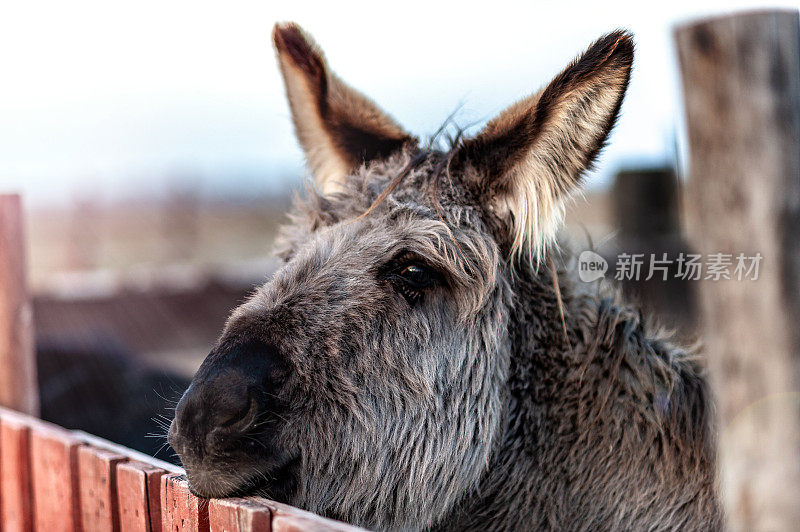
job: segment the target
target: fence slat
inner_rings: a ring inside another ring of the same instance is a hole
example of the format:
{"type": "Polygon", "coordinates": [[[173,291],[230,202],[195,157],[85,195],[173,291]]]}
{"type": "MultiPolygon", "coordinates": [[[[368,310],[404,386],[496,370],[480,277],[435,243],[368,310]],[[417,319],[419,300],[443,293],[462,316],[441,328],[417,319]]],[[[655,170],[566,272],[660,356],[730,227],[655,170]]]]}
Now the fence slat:
{"type": "Polygon", "coordinates": [[[271,512],[267,506],[251,500],[242,498],[232,498],[230,499],[217,499],[209,501],[209,524],[211,532],[241,532],[260,531],[269,532],[271,528],[271,512]]]}
{"type": "Polygon", "coordinates": [[[83,443],[71,435],[68,431],[54,427],[36,425],[31,428],[30,437],[30,451],[34,517],[36,529],[48,532],[66,532],[81,531],[77,460],[78,449],[83,443]]]}
{"type": "Polygon", "coordinates": [[[124,456],[109,451],[88,446],[82,446],[78,450],[79,492],[80,493],[81,521],[84,530],[91,531],[110,531],[119,530],[119,512],[117,501],[116,468],[118,464],[127,460],[124,456]]]}
{"type": "Polygon", "coordinates": [[[22,207],[19,195],[0,195],[0,405],[22,412],[34,415],[39,414],[39,402],[33,341],[32,310],[27,291],[25,272],[25,254],[22,207]]]}
{"type": "Polygon", "coordinates": [[[272,532],[326,532],[331,530],[331,528],[314,520],[294,515],[278,515],[273,518],[272,525],[272,532]]]}
{"type": "Polygon", "coordinates": [[[259,502],[270,508],[272,515],[272,532],[297,532],[301,531],[310,532],[364,532],[364,529],[341,522],[328,519],[312,513],[288,505],[265,499],[259,499],[259,502]]]}
{"type": "Polygon", "coordinates": [[[21,420],[15,420],[11,416],[5,415],[0,418],[0,528],[5,532],[29,532],[33,530],[33,518],[31,502],[31,493],[29,443],[29,427],[21,420]]]}
{"type": "Polygon", "coordinates": [[[199,499],[190,493],[185,476],[176,474],[162,475],[161,484],[161,500],[162,530],[178,532],[209,532],[208,509],[207,501],[199,499]]]}
{"type": "Polygon", "coordinates": [[[121,532],[161,532],[160,496],[161,486],[161,477],[166,473],[162,469],[140,462],[129,462],[118,465],[117,470],[117,492],[121,532]]]}

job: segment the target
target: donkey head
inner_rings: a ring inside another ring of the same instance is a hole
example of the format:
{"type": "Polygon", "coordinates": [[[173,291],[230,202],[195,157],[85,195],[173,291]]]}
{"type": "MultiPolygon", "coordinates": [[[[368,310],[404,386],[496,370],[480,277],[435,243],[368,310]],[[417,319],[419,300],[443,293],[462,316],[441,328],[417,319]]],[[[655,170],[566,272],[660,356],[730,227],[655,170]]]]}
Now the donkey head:
{"type": "Polygon", "coordinates": [[[479,483],[504,435],[511,348],[509,319],[515,308],[512,271],[533,275],[558,225],[564,203],[598,153],[614,123],[628,82],[634,46],[629,35],[617,31],[598,40],[543,90],[509,107],[473,138],[457,143],[449,150],[425,149],[377,106],[332,74],[318,46],[294,24],[275,26],[274,40],[297,135],[320,189],[296,206],[292,225],[284,230],[279,251],[285,265],[230,316],[219,340],[180,401],[169,439],[187,469],[191,490],[207,498],[254,492],[352,522],[383,528],[425,526],[435,523],[479,483]]]}

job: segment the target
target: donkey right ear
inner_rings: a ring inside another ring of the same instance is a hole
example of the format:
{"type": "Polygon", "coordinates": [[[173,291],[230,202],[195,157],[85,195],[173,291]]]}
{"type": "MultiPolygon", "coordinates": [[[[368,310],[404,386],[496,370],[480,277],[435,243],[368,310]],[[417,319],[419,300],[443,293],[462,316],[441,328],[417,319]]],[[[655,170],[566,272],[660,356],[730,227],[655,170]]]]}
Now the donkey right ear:
{"type": "Polygon", "coordinates": [[[347,176],[363,163],[387,157],[407,145],[417,145],[417,140],[404,131],[394,120],[363,95],[348,86],[329,70],[322,51],[300,27],[293,23],[275,25],[273,36],[297,137],[305,152],[309,168],[323,192],[328,193],[339,190],[347,176]]]}
{"type": "Polygon", "coordinates": [[[581,183],[583,175],[597,157],[615,123],[629,81],[635,47],[631,35],[623,31],[615,31],[599,39],[551,81],[543,90],[516,103],[498,115],[474,138],[466,140],[456,154],[453,165],[466,162],[478,172],[473,184],[488,206],[511,230],[509,246],[512,255],[525,255],[540,260],[548,243],[553,240],[563,214],[564,202],[581,183]]]}

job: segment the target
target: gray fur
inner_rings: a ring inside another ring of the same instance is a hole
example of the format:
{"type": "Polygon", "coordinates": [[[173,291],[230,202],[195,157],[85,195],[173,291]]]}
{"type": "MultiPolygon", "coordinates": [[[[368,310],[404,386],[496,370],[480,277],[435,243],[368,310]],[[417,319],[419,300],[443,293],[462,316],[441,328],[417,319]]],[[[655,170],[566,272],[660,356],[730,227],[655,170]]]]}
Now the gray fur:
{"type": "MultiPolygon", "coordinates": [[[[275,445],[298,459],[295,488],[282,501],[359,525],[380,530],[707,530],[720,528],[708,395],[697,356],[649,327],[637,311],[618,302],[607,288],[579,283],[568,272],[569,255],[550,246],[540,262],[525,254],[509,261],[513,243],[511,221],[493,212],[475,183],[482,178],[471,164],[449,167],[459,147],[449,152],[406,147],[399,152],[356,168],[340,189],[324,196],[312,190],[296,205],[278,250],[286,264],[229,318],[215,353],[255,338],[277,347],[292,369],[276,391],[288,407],[267,431],[275,445]],[[401,254],[411,254],[439,272],[445,280],[413,304],[390,286],[381,271],[401,254]],[[376,202],[390,183],[397,188],[376,202]]],[[[269,488],[271,463],[219,462],[212,468],[182,454],[191,483],[225,486],[228,493],[256,477],[261,495],[279,496],[269,488]]]]}
{"type": "Polygon", "coordinates": [[[242,336],[256,335],[279,339],[294,366],[293,378],[283,388],[292,400],[279,434],[282,445],[298,450],[301,457],[299,492],[285,502],[375,529],[522,530],[536,528],[567,530],[705,530],[719,527],[705,385],[693,354],[648,331],[639,314],[605,294],[581,291],[565,272],[558,275],[565,308],[569,345],[564,337],[550,270],[505,261],[476,208],[457,187],[443,186],[440,208],[446,223],[441,221],[427,193],[432,164],[423,164],[368,217],[355,221],[410,156],[406,154],[362,170],[349,187],[332,197],[312,196],[294,211],[294,223],[285,230],[281,253],[288,263],[231,316],[219,344],[239,342],[242,336]],[[445,271],[452,284],[413,308],[375,281],[374,267],[391,259],[401,248],[415,252],[445,271]]]}

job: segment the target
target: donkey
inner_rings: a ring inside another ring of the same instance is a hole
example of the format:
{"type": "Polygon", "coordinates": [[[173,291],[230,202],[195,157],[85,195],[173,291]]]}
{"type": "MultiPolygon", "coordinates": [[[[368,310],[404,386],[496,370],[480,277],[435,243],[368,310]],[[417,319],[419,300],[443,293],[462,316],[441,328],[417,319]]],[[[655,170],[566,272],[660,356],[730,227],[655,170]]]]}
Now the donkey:
{"type": "Polygon", "coordinates": [[[297,135],[318,185],[294,206],[291,226],[284,228],[277,248],[284,266],[230,316],[219,339],[178,404],[168,437],[185,467],[192,492],[202,497],[258,494],[348,522],[379,530],[704,530],[720,528],[708,392],[697,354],[678,346],[603,286],[581,284],[570,272],[571,259],[556,237],[565,203],[599,153],[617,117],[629,80],[635,46],[629,33],[618,30],[599,39],[540,91],[512,105],[472,138],[456,140],[448,148],[422,145],[376,105],[332,74],[320,49],[296,24],[278,24],[273,36],[297,135]]]}

